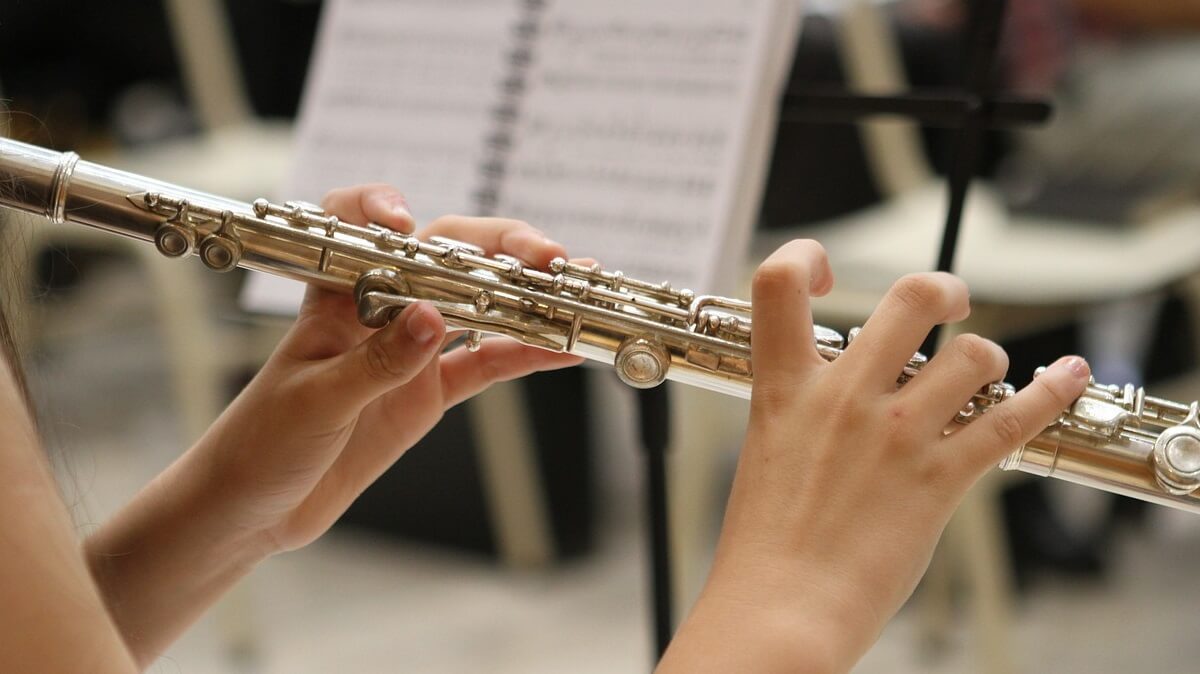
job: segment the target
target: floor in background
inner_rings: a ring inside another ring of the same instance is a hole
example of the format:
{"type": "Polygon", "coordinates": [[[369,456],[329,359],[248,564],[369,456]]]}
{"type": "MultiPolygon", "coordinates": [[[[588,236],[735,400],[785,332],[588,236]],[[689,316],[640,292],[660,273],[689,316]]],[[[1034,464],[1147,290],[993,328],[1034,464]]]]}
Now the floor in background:
{"type": "MultiPolygon", "coordinates": [[[[650,655],[639,521],[631,506],[610,509],[598,555],[546,573],[513,573],[455,553],[335,532],[305,550],[269,560],[150,670],[159,673],[210,674],[236,672],[304,674],[321,672],[522,673],[644,672],[649,670],[650,655]],[[248,635],[249,642],[231,641],[230,634],[248,635]]],[[[50,337],[33,373],[47,410],[44,422],[59,463],[66,466],[65,489],[83,533],[109,513],[175,456],[181,443],[171,408],[164,359],[140,289],[120,281],[90,282],[88,294],[57,304],[43,324],[50,337]]],[[[1200,641],[1193,632],[1200,619],[1200,580],[1195,569],[1200,553],[1200,520],[1159,510],[1149,530],[1122,537],[1108,585],[1083,586],[1043,579],[1020,606],[1013,650],[1021,671],[1067,673],[1194,672],[1200,659],[1200,641]]],[[[923,657],[917,646],[915,613],[905,610],[855,671],[866,674],[975,672],[969,627],[961,626],[940,658],[923,657]]],[[[629,493],[611,494],[613,503],[632,503],[629,493]]]]}

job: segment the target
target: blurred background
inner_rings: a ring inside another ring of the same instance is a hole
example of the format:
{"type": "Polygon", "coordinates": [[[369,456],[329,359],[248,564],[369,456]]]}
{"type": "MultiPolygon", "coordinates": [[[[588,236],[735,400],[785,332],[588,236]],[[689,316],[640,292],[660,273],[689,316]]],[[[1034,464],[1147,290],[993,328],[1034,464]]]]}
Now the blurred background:
{"type": "MultiPolygon", "coordinates": [[[[267,561],[152,668],[156,672],[645,672],[652,657],[637,442],[631,428],[633,401],[608,370],[580,369],[536,377],[478,405],[458,409],[358,502],[332,532],[308,549],[267,561]],[[496,469],[495,416],[524,419],[522,462],[496,469]]],[[[1047,127],[990,134],[967,215],[959,271],[971,282],[977,317],[970,328],[1003,343],[1013,358],[1008,380],[1023,387],[1038,367],[1069,351],[1087,355],[1100,382],[1145,385],[1155,395],[1188,402],[1200,396],[1195,374],[1200,256],[1185,254],[1200,236],[1200,68],[1200,9],[1187,0],[1010,0],[998,76],[1005,89],[1049,98],[1057,110],[1047,127]],[[992,237],[970,241],[972,227],[992,237]]],[[[9,109],[4,134],[232,198],[278,197],[322,5],[318,0],[39,2],[0,0],[0,98],[9,109]]],[[[1200,588],[1190,563],[1200,551],[1200,518],[1068,485],[1006,475],[988,476],[972,496],[974,514],[951,527],[924,583],[856,672],[1178,672],[1195,671],[1200,645],[1192,634],[1200,588]]],[[[171,270],[132,245],[85,233],[6,226],[22,267],[18,297],[33,382],[68,499],[83,533],[116,509],[194,439],[265,358],[287,322],[243,312],[237,302],[243,276],[171,270]]],[[[810,235],[829,247],[842,290],[816,307],[818,321],[842,330],[861,323],[891,278],[932,265],[932,238],[942,223],[949,133],[895,124],[844,126],[781,122],[776,130],[769,175],[746,272],[781,240],[810,235]]],[[[963,3],[953,0],[862,2],[806,2],[788,86],[833,85],[875,90],[959,86],[964,81],[963,3]]],[[[671,451],[678,606],[684,611],[703,581],[736,457],[745,407],[712,394],[674,389],[675,425],[718,413],[721,428],[698,447],[684,431],[671,451]]]]}

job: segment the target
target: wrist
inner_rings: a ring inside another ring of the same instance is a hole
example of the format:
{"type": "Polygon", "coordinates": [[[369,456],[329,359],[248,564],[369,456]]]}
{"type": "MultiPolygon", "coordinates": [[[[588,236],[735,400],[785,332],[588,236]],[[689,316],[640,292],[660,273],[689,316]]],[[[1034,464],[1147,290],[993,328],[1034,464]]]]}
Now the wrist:
{"type": "Polygon", "coordinates": [[[839,634],[830,624],[796,607],[764,603],[708,585],[675,636],[657,674],[745,671],[772,673],[832,674],[849,671],[854,661],[845,657],[845,650],[839,643],[839,634]]]}
{"type": "Polygon", "coordinates": [[[171,513],[171,524],[181,534],[186,533],[193,541],[204,545],[206,557],[215,558],[209,563],[214,567],[239,568],[247,571],[276,552],[273,540],[253,514],[254,504],[246,499],[246,490],[222,459],[226,453],[218,450],[219,445],[206,436],[155,480],[155,485],[162,483],[163,488],[155,491],[174,494],[167,497],[172,503],[165,511],[171,513]]]}
{"type": "Polygon", "coordinates": [[[237,503],[229,495],[223,479],[198,445],[188,451],[144,488],[122,509],[84,542],[84,550],[99,580],[108,575],[121,585],[133,575],[149,572],[154,578],[196,585],[220,584],[243,576],[273,552],[266,536],[241,524],[237,516],[237,503]]]}
{"type": "Polygon", "coordinates": [[[791,556],[759,554],[743,549],[736,560],[719,554],[702,595],[705,613],[723,612],[726,623],[745,625],[740,629],[756,632],[749,638],[765,642],[764,646],[791,659],[792,666],[806,672],[848,672],[877,639],[882,627],[876,608],[837,566],[809,565],[791,556]]]}
{"type": "Polygon", "coordinates": [[[221,489],[214,490],[209,472],[190,464],[197,458],[190,451],[142,490],[123,509],[83,542],[83,553],[109,613],[131,653],[143,668],[161,653],[221,595],[270,553],[259,535],[227,525],[228,509],[221,502],[221,489]]]}

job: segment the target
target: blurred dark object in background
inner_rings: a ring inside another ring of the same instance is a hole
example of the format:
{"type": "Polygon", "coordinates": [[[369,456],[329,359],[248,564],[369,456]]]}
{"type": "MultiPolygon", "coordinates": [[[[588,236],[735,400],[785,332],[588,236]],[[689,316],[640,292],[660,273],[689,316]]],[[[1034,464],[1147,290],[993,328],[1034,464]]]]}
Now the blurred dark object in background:
{"type": "MultiPolygon", "coordinates": [[[[26,141],[64,150],[111,143],[128,146],[150,143],[196,132],[197,122],[189,107],[164,3],[141,0],[112,0],[108,2],[80,2],[76,0],[0,0],[0,90],[13,112],[11,134],[26,141]]],[[[266,117],[293,117],[297,110],[321,8],[320,0],[225,0],[250,101],[258,115],[266,117]]]]}
{"type": "Polygon", "coordinates": [[[249,98],[258,116],[293,118],[297,112],[322,6],[321,0],[224,0],[232,24],[237,54],[241,64],[249,98]]]}
{"type": "MultiPolygon", "coordinates": [[[[770,229],[818,223],[876,204],[882,197],[873,181],[856,125],[783,122],[777,127],[776,138],[759,220],[761,227],[770,229]]],[[[927,28],[916,24],[894,20],[909,85],[916,87],[946,87],[960,83],[965,79],[965,46],[957,32],[927,28]]],[[[805,16],[787,88],[793,90],[824,86],[846,86],[846,79],[838,53],[836,20],[818,13],[805,16]]],[[[945,172],[951,130],[923,129],[922,134],[931,166],[941,175],[945,172]]],[[[988,132],[983,145],[978,170],[982,176],[990,176],[1010,143],[1001,132],[988,132]]]]}
{"type": "MultiPolygon", "coordinates": [[[[771,229],[818,222],[861,209],[880,201],[880,194],[873,182],[857,126],[797,123],[781,123],[778,127],[760,214],[760,227],[771,229]]],[[[822,15],[810,15],[804,19],[787,87],[792,90],[815,85],[843,85],[845,80],[836,45],[836,27],[830,18],[822,15]]]]}
{"type": "MultiPolygon", "coordinates": [[[[384,535],[428,541],[494,556],[500,553],[491,523],[477,453],[472,443],[471,406],[461,405],[449,410],[441,423],[360,496],[338,523],[384,535]]],[[[557,559],[566,559],[585,553],[593,547],[595,514],[590,422],[585,368],[579,367],[532,375],[520,381],[535,441],[538,476],[557,559]]]]}
{"type": "Polygon", "coordinates": [[[139,0],[114,0],[107,2],[81,2],[69,0],[39,0],[35,2],[0,0],[0,88],[12,111],[11,132],[17,138],[63,150],[87,146],[100,136],[107,136],[124,98],[132,93],[142,104],[157,108],[146,115],[172,134],[195,126],[187,112],[177,63],[162,3],[139,0]]]}

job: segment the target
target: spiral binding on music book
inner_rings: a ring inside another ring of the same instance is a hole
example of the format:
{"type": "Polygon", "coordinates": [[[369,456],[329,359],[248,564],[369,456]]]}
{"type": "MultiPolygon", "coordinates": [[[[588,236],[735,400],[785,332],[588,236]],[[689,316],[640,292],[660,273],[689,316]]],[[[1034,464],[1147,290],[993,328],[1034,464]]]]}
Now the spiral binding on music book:
{"type": "Polygon", "coordinates": [[[480,185],[473,193],[477,213],[486,216],[495,215],[507,171],[509,157],[514,141],[514,131],[519,120],[525,92],[528,85],[528,71],[532,63],[541,21],[546,7],[546,0],[521,0],[519,14],[511,29],[513,45],[506,55],[506,71],[497,84],[497,102],[491,111],[492,128],[484,139],[484,151],[478,170],[480,185]]]}

